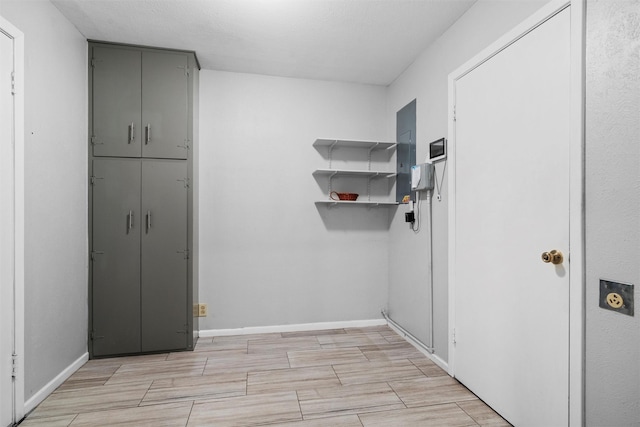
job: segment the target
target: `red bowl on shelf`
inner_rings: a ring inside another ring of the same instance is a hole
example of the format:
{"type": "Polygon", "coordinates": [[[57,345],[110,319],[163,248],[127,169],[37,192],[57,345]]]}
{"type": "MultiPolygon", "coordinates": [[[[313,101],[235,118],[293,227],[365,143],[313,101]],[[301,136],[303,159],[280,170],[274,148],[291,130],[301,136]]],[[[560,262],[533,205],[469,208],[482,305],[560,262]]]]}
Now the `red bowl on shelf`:
{"type": "Polygon", "coordinates": [[[360,194],[354,193],[344,193],[333,191],[330,193],[330,197],[332,200],[351,201],[356,201],[359,195],[360,194]],[[339,198],[333,198],[335,194],[339,198]]]}

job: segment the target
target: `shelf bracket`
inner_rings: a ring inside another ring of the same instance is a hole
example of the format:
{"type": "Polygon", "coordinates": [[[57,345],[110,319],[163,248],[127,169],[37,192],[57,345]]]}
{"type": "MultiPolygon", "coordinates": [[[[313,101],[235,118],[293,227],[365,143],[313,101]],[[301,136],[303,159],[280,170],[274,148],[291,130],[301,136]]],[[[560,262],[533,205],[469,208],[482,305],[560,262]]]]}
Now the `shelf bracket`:
{"type": "Polygon", "coordinates": [[[368,153],[368,170],[371,170],[371,162],[372,152],[381,144],[378,142],[376,142],[369,148],[368,153]]]}
{"type": "Polygon", "coordinates": [[[374,172],[374,175],[369,176],[367,180],[367,191],[368,201],[370,201],[371,187],[371,181],[375,179],[380,177],[382,174],[379,172],[374,172]]]}
{"type": "Polygon", "coordinates": [[[332,189],[332,181],[334,177],[339,173],[336,171],[331,174],[329,178],[329,185],[328,189],[329,191],[329,195],[328,193],[329,198],[331,198],[331,194],[333,190],[332,189]]]}
{"type": "Polygon", "coordinates": [[[334,140],[334,142],[330,145],[328,149],[329,165],[329,169],[333,168],[332,167],[332,154],[334,147],[338,144],[338,140],[334,140]]]}

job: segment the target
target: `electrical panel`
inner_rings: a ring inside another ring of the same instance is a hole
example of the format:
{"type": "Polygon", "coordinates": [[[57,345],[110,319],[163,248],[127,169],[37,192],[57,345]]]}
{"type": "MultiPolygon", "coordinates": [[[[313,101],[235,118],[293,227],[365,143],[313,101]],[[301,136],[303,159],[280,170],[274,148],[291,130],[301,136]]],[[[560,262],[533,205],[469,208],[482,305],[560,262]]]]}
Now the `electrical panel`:
{"type": "Polygon", "coordinates": [[[433,164],[429,163],[425,163],[421,164],[418,164],[411,167],[411,191],[421,191],[430,190],[434,188],[434,168],[433,164]]]}

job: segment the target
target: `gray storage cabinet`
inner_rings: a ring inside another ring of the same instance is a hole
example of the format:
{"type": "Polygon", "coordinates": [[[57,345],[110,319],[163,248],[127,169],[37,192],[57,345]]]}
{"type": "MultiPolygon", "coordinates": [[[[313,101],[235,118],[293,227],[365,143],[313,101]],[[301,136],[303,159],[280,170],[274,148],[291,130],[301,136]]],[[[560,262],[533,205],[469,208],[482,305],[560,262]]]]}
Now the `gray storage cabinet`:
{"type": "Polygon", "coordinates": [[[191,189],[193,161],[190,148],[193,132],[193,75],[198,72],[194,53],[159,50],[91,42],[90,47],[90,214],[89,220],[91,261],[90,276],[90,355],[94,357],[188,349],[193,349],[193,305],[191,247],[192,198],[191,189]]]}
{"type": "Polygon", "coordinates": [[[153,52],[118,48],[111,46],[93,46],[91,67],[93,76],[92,85],[93,94],[92,143],[94,156],[114,156],[187,159],[189,145],[188,106],[189,58],[190,54],[170,51],[153,52]]]}

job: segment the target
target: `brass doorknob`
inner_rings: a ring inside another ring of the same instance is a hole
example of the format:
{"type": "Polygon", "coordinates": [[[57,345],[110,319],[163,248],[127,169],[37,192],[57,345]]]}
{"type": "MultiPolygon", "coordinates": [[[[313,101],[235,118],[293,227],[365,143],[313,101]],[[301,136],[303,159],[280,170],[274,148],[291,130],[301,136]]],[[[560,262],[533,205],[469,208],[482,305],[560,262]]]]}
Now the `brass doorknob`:
{"type": "Polygon", "coordinates": [[[541,256],[543,262],[548,263],[556,264],[561,264],[563,261],[563,255],[560,251],[554,250],[553,250],[549,252],[543,252],[541,256]]]}

